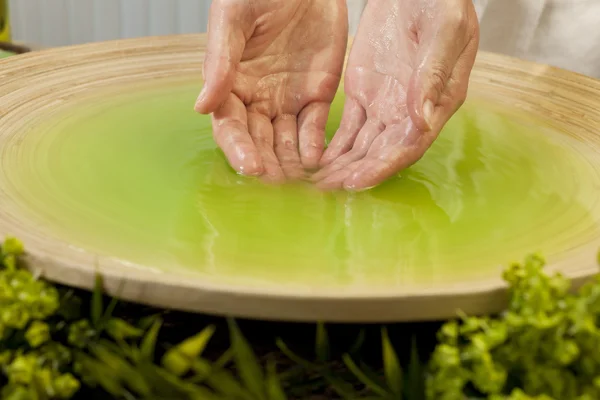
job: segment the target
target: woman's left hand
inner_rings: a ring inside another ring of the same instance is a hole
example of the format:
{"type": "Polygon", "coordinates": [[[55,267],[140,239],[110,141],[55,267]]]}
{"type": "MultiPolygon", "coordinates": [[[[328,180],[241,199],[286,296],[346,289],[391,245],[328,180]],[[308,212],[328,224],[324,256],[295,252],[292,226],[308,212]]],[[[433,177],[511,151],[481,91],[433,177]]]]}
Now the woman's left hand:
{"type": "Polygon", "coordinates": [[[479,26],[472,0],[369,0],[361,20],[351,51],[345,75],[345,87],[346,99],[341,124],[320,161],[321,170],[311,177],[320,188],[327,189],[361,190],[375,186],[420,159],[435,140],[443,127],[465,101],[470,73],[474,64],[479,42],[479,26]]]}

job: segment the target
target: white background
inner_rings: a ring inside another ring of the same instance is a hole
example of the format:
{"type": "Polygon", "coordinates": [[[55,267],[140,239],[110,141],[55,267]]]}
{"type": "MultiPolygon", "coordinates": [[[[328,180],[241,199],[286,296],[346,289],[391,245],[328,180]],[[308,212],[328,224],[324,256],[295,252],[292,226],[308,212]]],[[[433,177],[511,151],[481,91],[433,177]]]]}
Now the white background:
{"type": "MultiPolygon", "coordinates": [[[[9,0],[14,39],[41,46],[56,46],[122,38],[179,33],[205,32],[210,0],[9,0]]],[[[496,52],[556,66],[600,78],[600,0],[473,0],[481,23],[480,50],[496,52]]],[[[347,0],[349,7],[350,34],[354,35],[363,7],[367,0],[347,0]]]]}
{"type": "Polygon", "coordinates": [[[21,41],[43,46],[58,46],[104,40],[166,34],[205,32],[210,0],[9,0],[13,37],[14,41],[21,41]]]}
{"type": "MultiPolygon", "coordinates": [[[[205,32],[211,0],[9,0],[12,27],[14,40],[45,46],[58,46],[104,40],[166,34],[205,32]]],[[[351,31],[353,31],[366,0],[349,0],[351,31]]]]}

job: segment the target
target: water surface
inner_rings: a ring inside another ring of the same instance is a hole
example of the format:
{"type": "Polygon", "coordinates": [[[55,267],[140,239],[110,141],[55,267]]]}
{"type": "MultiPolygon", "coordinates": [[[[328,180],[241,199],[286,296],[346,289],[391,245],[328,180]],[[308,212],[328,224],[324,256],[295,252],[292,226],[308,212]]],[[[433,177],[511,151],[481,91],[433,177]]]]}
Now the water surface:
{"type": "MultiPolygon", "coordinates": [[[[208,279],[241,281],[254,284],[368,287],[372,289],[450,283],[495,277],[503,266],[536,250],[548,255],[564,250],[598,231],[599,216],[590,200],[593,187],[585,182],[595,178],[584,148],[516,117],[503,115],[480,104],[467,103],[449,123],[423,160],[379,187],[363,193],[323,193],[304,183],[273,187],[235,174],[213,142],[209,117],[198,115],[191,109],[199,88],[196,83],[176,83],[133,90],[126,94],[81,102],[35,127],[19,145],[18,156],[5,161],[7,175],[18,184],[19,195],[28,199],[21,206],[48,232],[82,248],[173,273],[182,269],[199,271],[208,279]]],[[[334,102],[327,133],[331,136],[339,123],[344,98],[340,93],[334,102]]]]}

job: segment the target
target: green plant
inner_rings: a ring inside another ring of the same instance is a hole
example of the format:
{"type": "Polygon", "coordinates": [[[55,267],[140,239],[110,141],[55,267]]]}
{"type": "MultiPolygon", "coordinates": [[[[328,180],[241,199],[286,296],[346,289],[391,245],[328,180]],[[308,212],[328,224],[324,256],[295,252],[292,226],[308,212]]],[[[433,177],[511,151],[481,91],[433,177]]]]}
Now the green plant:
{"type": "MultiPolygon", "coordinates": [[[[158,342],[162,319],[157,315],[130,321],[114,316],[118,301],[112,298],[105,308],[102,279],[99,275],[88,305],[71,290],[60,288],[36,278],[21,265],[20,257],[24,250],[19,241],[10,238],[0,248],[0,364],[3,373],[0,377],[0,399],[71,399],[82,387],[100,390],[114,398],[137,399],[175,398],[179,399],[288,400],[279,376],[292,377],[299,369],[293,368],[281,374],[277,373],[275,360],[270,359],[265,363],[259,362],[234,320],[229,318],[230,348],[215,360],[204,359],[203,352],[216,331],[213,325],[206,326],[202,331],[174,346],[158,342]]],[[[326,331],[320,325],[318,345],[320,357],[327,357],[328,344],[322,341],[326,331]]]]}
{"type": "Polygon", "coordinates": [[[600,398],[600,279],[596,278],[574,293],[570,289],[570,282],[560,274],[548,275],[543,272],[544,260],[538,256],[531,256],[522,264],[514,264],[504,272],[504,278],[509,285],[509,308],[498,317],[471,317],[464,315],[460,320],[446,323],[439,332],[439,343],[431,359],[427,388],[429,399],[444,400],[464,399],[464,395],[497,399],[591,400],[600,398]]]}
{"type": "Polygon", "coordinates": [[[51,337],[60,327],[50,324],[50,320],[58,311],[60,303],[59,293],[56,288],[42,281],[35,279],[31,273],[18,267],[19,257],[23,252],[23,246],[15,239],[7,239],[0,249],[0,265],[4,266],[0,274],[0,366],[8,382],[2,386],[1,397],[8,399],[30,399],[45,398],[68,399],[79,389],[79,381],[74,377],[70,368],[71,356],[70,351],[59,343],[52,341],[51,337]]]}
{"type": "Polygon", "coordinates": [[[501,315],[477,317],[464,315],[443,324],[437,333],[437,345],[426,363],[417,352],[417,338],[413,338],[410,354],[398,354],[387,327],[380,328],[381,363],[374,365],[364,361],[362,349],[367,340],[363,329],[349,349],[337,359],[332,353],[328,332],[324,324],[316,324],[312,360],[298,356],[281,338],[275,342],[280,353],[258,357],[234,320],[228,318],[229,347],[211,358],[206,353],[213,338],[221,333],[215,325],[208,324],[196,334],[172,346],[161,334],[165,324],[160,312],[131,318],[118,314],[117,300],[104,297],[102,279],[98,275],[95,289],[88,300],[72,290],[37,279],[22,264],[23,247],[16,239],[7,239],[0,248],[0,400],[45,400],[72,399],[83,390],[98,391],[115,399],[266,400],[309,399],[315,390],[329,390],[329,398],[360,400],[590,400],[600,398],[600,278],[593,279],[576,292],[571,290],[570,282],[559,274],[544,273],[544,260],[536,256],[528,257],[525,262],[511,265],[503,274],[509,286],[509,307],[501,315]],[[400,355],[408,360],[403,368],[400,355]]]}
{"type": "MultiPolygon", "coordinates": [[[[343,399],[348,400],[362,399],[367,400],[421,400],[425,399],[424,384],[424,372],[417,351],[416,340],[412,342],[411,356],[408,365],[408,370],[406,374],[399,362],[395,349],[392,345],[385,327],[381,327],[381,342],[383,362],[381,370],[375,370],[362,361],[356,361],[351,354],[356,353],[362,339],[360,335],[351,351],[342,356],[343,363],[350,374],[346,374],[346,379],[342,379],[339,375],[333,373],[325,356],[326,352],[322,350],[325,346],[320,344],[319,338],[326,338],[324,326],[320,323],[317,327],[317,335],[316,346],[317,362],[310,362],[301,358],[290,350],[281,339],[276,343],[281,351],[298,365],[302,366],[308,370],[320,374],[343,399]],[[356,390],[357,385],[362,390],[356,390]]],[[[326,342],[322,339],[322,344],[326,342]]]]}

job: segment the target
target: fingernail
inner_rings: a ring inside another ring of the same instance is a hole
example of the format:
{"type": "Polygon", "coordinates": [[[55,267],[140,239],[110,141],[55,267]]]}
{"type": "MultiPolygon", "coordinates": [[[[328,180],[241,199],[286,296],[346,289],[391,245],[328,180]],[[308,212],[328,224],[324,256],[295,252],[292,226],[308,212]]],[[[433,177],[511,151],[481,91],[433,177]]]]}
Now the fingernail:
{"type": "Polygon", "coordinates": [[[203,101],[205,96],[206,96],[206,86],[204,86],[201,91],[197,99],[195,104],[197,105],[203,101]]]}
{"type": "Polygon", "coordinates": [[[425,121],[429,128],[430,130],[432,125],[432,120],[434,108],[434,104],[431,100],[427,99],[424,103],[423,108],[423,114],[425,121]]]}

